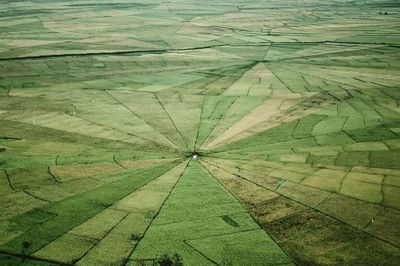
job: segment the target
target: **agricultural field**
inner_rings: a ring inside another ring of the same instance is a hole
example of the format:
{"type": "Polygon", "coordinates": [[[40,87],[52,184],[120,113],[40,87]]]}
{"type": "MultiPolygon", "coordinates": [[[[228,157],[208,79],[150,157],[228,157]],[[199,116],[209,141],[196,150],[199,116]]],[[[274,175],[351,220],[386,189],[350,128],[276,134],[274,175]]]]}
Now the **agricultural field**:
{"type": "Polygon", "coordinates": [[[56,0],[1,1],[0,6],[0,265],[130,265],[400,265],[400,2],[395,0],[255,0],[251,1],[137,0],[56,0]]]}

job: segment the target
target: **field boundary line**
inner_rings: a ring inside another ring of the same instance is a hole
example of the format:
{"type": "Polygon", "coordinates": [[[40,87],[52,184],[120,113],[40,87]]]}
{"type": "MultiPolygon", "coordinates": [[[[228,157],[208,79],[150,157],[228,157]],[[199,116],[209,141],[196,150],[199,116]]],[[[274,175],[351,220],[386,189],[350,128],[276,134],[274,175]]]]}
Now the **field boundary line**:
{"type": "MultiPolygon", "coordinates": [[[[82,256],[78,258],[73,261],[73,264],[75,264],[85,257],[85,256],[89,254],[90,251],[94,249],[97,245],[115,229],[130,213],[131,212],[126,212],[124,216],[114,225],[106,232],[106,234],[99,239],[96,239],[97,241],[94,245],[85,252],[82,256]]],[[[77,235],[78,237],[82,237],[83,236],[77,235]]],[[[110,208],[111,209],[113,209],[111,205],[110,208]]],[[[104,209],[105,210],[108,208],[104,209]]]]}
{"type": "Polygon", "coordinates": [[[62,181],[58,180],[58,178],[52,173],[51,168],[50,166],[47,167],[48,173],[55,182],[61,184],[59,183],[63,183],[62,181]]]}
{"type": "MultiPolygon", "coordinates": [[[[142,240],[145,236],[147,232],[152,225],[155,220],[158,216],[166,202],[169,198],[172,192],[175,188],[178,183],[185,172],[188,166],[192,159],[193,158],[190,158],[187,163],[181,174],[179,176],[176,182],[170,190],[167,196],[161,205],[157,212],[153,217],[152,219],[143,233],[142,238],[136,244],[130,252],[123,263],[121,264],[125,266],[130,261],[131,261],[130,257],[131,257],[142,240]]],[[[175,168],[175,167],[166,172],[164,174],[169,172],[170,171],[175,168]]],[[[178,166],[177,164],[176,168],[178,166]]]]}
{"type": "Polygon", "coordinates": [[[175,145],[176,149],[179,149],[180,146],[178,145],[173,141],[166,135],[165,135],[157,129],[157,128],[150,124],[144,119],[139,115],[132,110],[132,109],[125,105],[125,104],[108,92],[108,90],[104,90],[105,93],[126,109],[136,117],[140,119],[142,121],[147,125],[153,129],[162,136],[164,137],[171,142],[171,144],[175,145]]]}
{"type": "MultiPolygon", "coordinates": [[[[208,135],[204,138],[202,142],[199,146],[199,149],[203,146],[206,141],[210,138],[210,136],[214,131],[217,126],[218,126],[230,109],[239,98],[239,96],[236,96],[236,97],[228,107],[218,120],[214,125],[212,129],[209,131],[208,135]]],[[[219,104],[221,100],[216,103],[219,104]]],[[[214,109],[213,112],[211,114],[215,113],[214,112],[214,109]]]]}
{"type": "Polygon", "coordinates": [[[7,180],[9,187],[13,190],[11,191],[16,192],[16,190],[11,181],[11,177],[6,169],[4,169],[5,176],[7,180]]]}
{"type": "Polygon", "coordinates": [[[127,169],[129,168],[127,168],[121,164],[121,163],[116,160],[116,157],[114,153],[113,158],[113,160],[116,164],[122,168],[127,169]]]}
{"type": "MultiPolygon", "coordinates": [[[[283,248],[271,235],[267,233],[259,223],[254,219],[253,215],[249,212],[247,207],[229,190],[227,188],[215,175],[211,173],[209,169],[201,162],[200,162],[203,168],[220,184],[226,192],[228,192],[241,206],[244,211],[251,217],[253,221],[259,228],[253,230],[263,230],[270,238],[279,248],[288,258],[294,265],[295,261],[294,258],[284,249],[283,248]]],[[[206,164],[208,163],[204,161],[206,164]]],[[[278,193],[276,192],[274,191],[274,193],[278,193]]],[[[248,230],[251,231],[253,231],[252,230],[248,230]]]]}
{"type": "MultiPolygon", "coordinates": [[[[163,146],[165,147],[165,145],[153,141],[129,132],[126,132],[120,129],[106,125],[90,120],[82,117],[78,115],[71,115],[67,113],[64,113],[67,115],[71,117],[74,117],[82,120],[95,125],[98,126],[105,128],[110,129],[114,131],[129,135],[129,136],[137,138],[154,144],[158,147],[163,146]]],[[[136,143],[131,143],[139,146],[141,145],[137,143],[136,143]]]]}
{"type": "MultiPolygon", "coordinates": [[[[223,168],[211,163],[208,163],[219,169],[236,176],[254,184],[260,187],[276,193],[283,197],[293,201],[302,205],[308,207],[333,219],[349,226],[355,230],[360,231],[374,238],[384,242],[390,245],[395,247],[400,248],[400,246],[396,244],[382,238],[378,236],[376,236],[364,230],[350,224],[325,212],[310,205],[308,205],[299,201],[295,199],[293,199],[283,194],[278,191],[274,191],[257,183],[246,178],[238,174],[233,173],[223,168]]],[[[374,204],[374,205],[381,206],[381,205],[374,204]]],[[[383,206],[381,207],[385,208],[387,207],[383,206]]],[[[332,194],[336,194],[338,193],[334,193],[332,194]]]]}
{"type": "Polygon", "coordinates": [[[396,43],[380,42],[362,42],[340,41],[334,41],[324,40],[322,41],[311,41],[307,42],[299,41],[276,42],[270,41],[261,42],[254,44],[245,43],[231,44],[225,44],[227,43],[202,46],[183,48],[161,49],[133,50],[125,50],[93,52],[81,53],[59,54],[49,54],[33,56],[7,57],[0,58],[0,61],[17,60],[27,60],[42,59],[60,57],[78,57],[87,56],[106,55],[110,55],[139,54],[137,55],[146,54],[159,54],[171,52],[184,51],[189,51],[207,49],[218,47],[231,46],[235,47],[236,46],[266,46],[272,44],[270,43],[281,45],[301,45],[314,44],[337,45],[381,45],[389,47],[400,47],[400,45],[396,43]]]}
{"type": "Polygon", "coordinates": [[[215,265],[219,265],[219,264],[207,256],[202,252],[191,245],[185,240],[183,240],[184,245],[185,244],[192,249],[198,253],[203,257],[215,265]]]}
{"type": "Polygon", "coordinates": [[[178,129],[174,121],[169,113],[166,109],[164,105],[162,103],[157,95],[157,93],[155,92],[153,93],[159,104],[167,115],[172,123],[175,129],[182,139],[183,143],[184,143],[188,151],[189,150],[191,149],[188,146],[188,145],[185,140],[182,134],[178,129]]]}
{"type": "Polygon", "coordinates": [[[39,197],[33,194],[27,190],[22,190],[24,193],[38,200],[43,201],[49,203],[53,202],[39,197]]]}
{"type": "Polygon", "coordinates": [[[6,255],[22,259],[23,261],[26,259],[43,262],[52,263],[57,265],[68,266],[73,266],[73,264],[70,264],[58,261],[42,258],[35,257],[35,256],[20,254],[16,253],[8,252],[0,250],[0,254],[6,255]]]}
{"type": "MultiPolygon", "coordinates": [[[[41,244],[41,246],[33,251],[32,250],[32,254],[40,250],[52,242],[66,234],[74,228],[81,225],[82,224],[102,211],[110,207],[112,204],[108,206],[104,205],[100,205],[104,208],[98,210],[98,211],[91,216],[88,217],[84,220],[72,227],[69,227],[64,231],[60,234],[52,237],[52,240],[48,241],[44,244],[41,244]]],[[[177,166],[179,166],[177,162],[181,160],[178,159],[176,160],[166,164],[168,164],[177,163],[177,164],[172,167],[153,177],[148,180],[148,181],[134,189],[134,190],[119,198],[114,202],[116,202],[130,194],[136,191],[142,187],[166,173],[177,166]]],[[[6,245],[11,242],[15,240],[11,238],[11,240],[7,242],[2,246],[6,245]]],[[[57,200],[56,202],[51,202],[50,204],[57,204],[57,200]]],[[[38,210],[43,211],[40,207],[38,210]]],[[[115,182],[119,182],[117,181],[119,180],[111,182],[111,183],[115,182]]],[[[36,225],[37,228],[41,225],[36,225]]],[[[72,197],[77,195],[79,194],[77,194],[72,196],[72,197]]],[[[109,183],[104,183],[107,184],[111,184],[109,183]]],[[[0,246],[0,250],[1,252],[1,248],[0,246]]],[[[149,169],[148,167],[147,170],[149,169]]],[[[95,180],[98,181],[100,180],[95,180]]]]}

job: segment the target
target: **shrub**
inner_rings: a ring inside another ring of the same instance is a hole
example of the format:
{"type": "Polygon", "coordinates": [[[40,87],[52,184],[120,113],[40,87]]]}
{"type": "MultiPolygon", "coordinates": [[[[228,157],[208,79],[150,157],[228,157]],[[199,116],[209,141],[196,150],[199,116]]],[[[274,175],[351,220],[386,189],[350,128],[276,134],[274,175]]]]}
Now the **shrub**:
{"type": "Polygon", "coordinates": [[[159,257],[157,257],[154,261],[153,265],[156,266],[181,266],[183,265],[182,261],[182,257],[178,254],[176,252],[173,256],[167,255],[169,254],[164,254],[159,257]]]}

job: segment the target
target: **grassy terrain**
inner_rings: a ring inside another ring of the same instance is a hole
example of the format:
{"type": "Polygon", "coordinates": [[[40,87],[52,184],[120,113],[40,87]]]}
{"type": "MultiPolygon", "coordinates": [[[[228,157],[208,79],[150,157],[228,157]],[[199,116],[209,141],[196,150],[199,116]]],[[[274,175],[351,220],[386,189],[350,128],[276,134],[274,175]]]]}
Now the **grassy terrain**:
{"type": "Polygon", "coordinates": [[[50,1],[46,0],[5,1],[0,6],[0,265],[164,265],[162,260],[174,260],[185,265],[400,265],[400,33],[400,5],[393,0],[333,1],[196,1],[188,0],[166,1],[50,1]]]}

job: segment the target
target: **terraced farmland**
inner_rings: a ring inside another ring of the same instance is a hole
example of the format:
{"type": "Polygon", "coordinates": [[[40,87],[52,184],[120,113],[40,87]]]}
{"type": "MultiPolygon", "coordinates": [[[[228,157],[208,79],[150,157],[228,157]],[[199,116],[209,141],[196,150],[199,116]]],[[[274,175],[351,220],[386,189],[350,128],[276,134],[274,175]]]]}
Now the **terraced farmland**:
{"type": "Polygon", "coordinates": [[[240,1],[145,0],[135,1],[54,1],[42,0],[18,1],[4,0],[0,7],[0,265],[360,265],[400,265],[400,4],[393,0],[331,1],[304,0],[240,1]]]}

